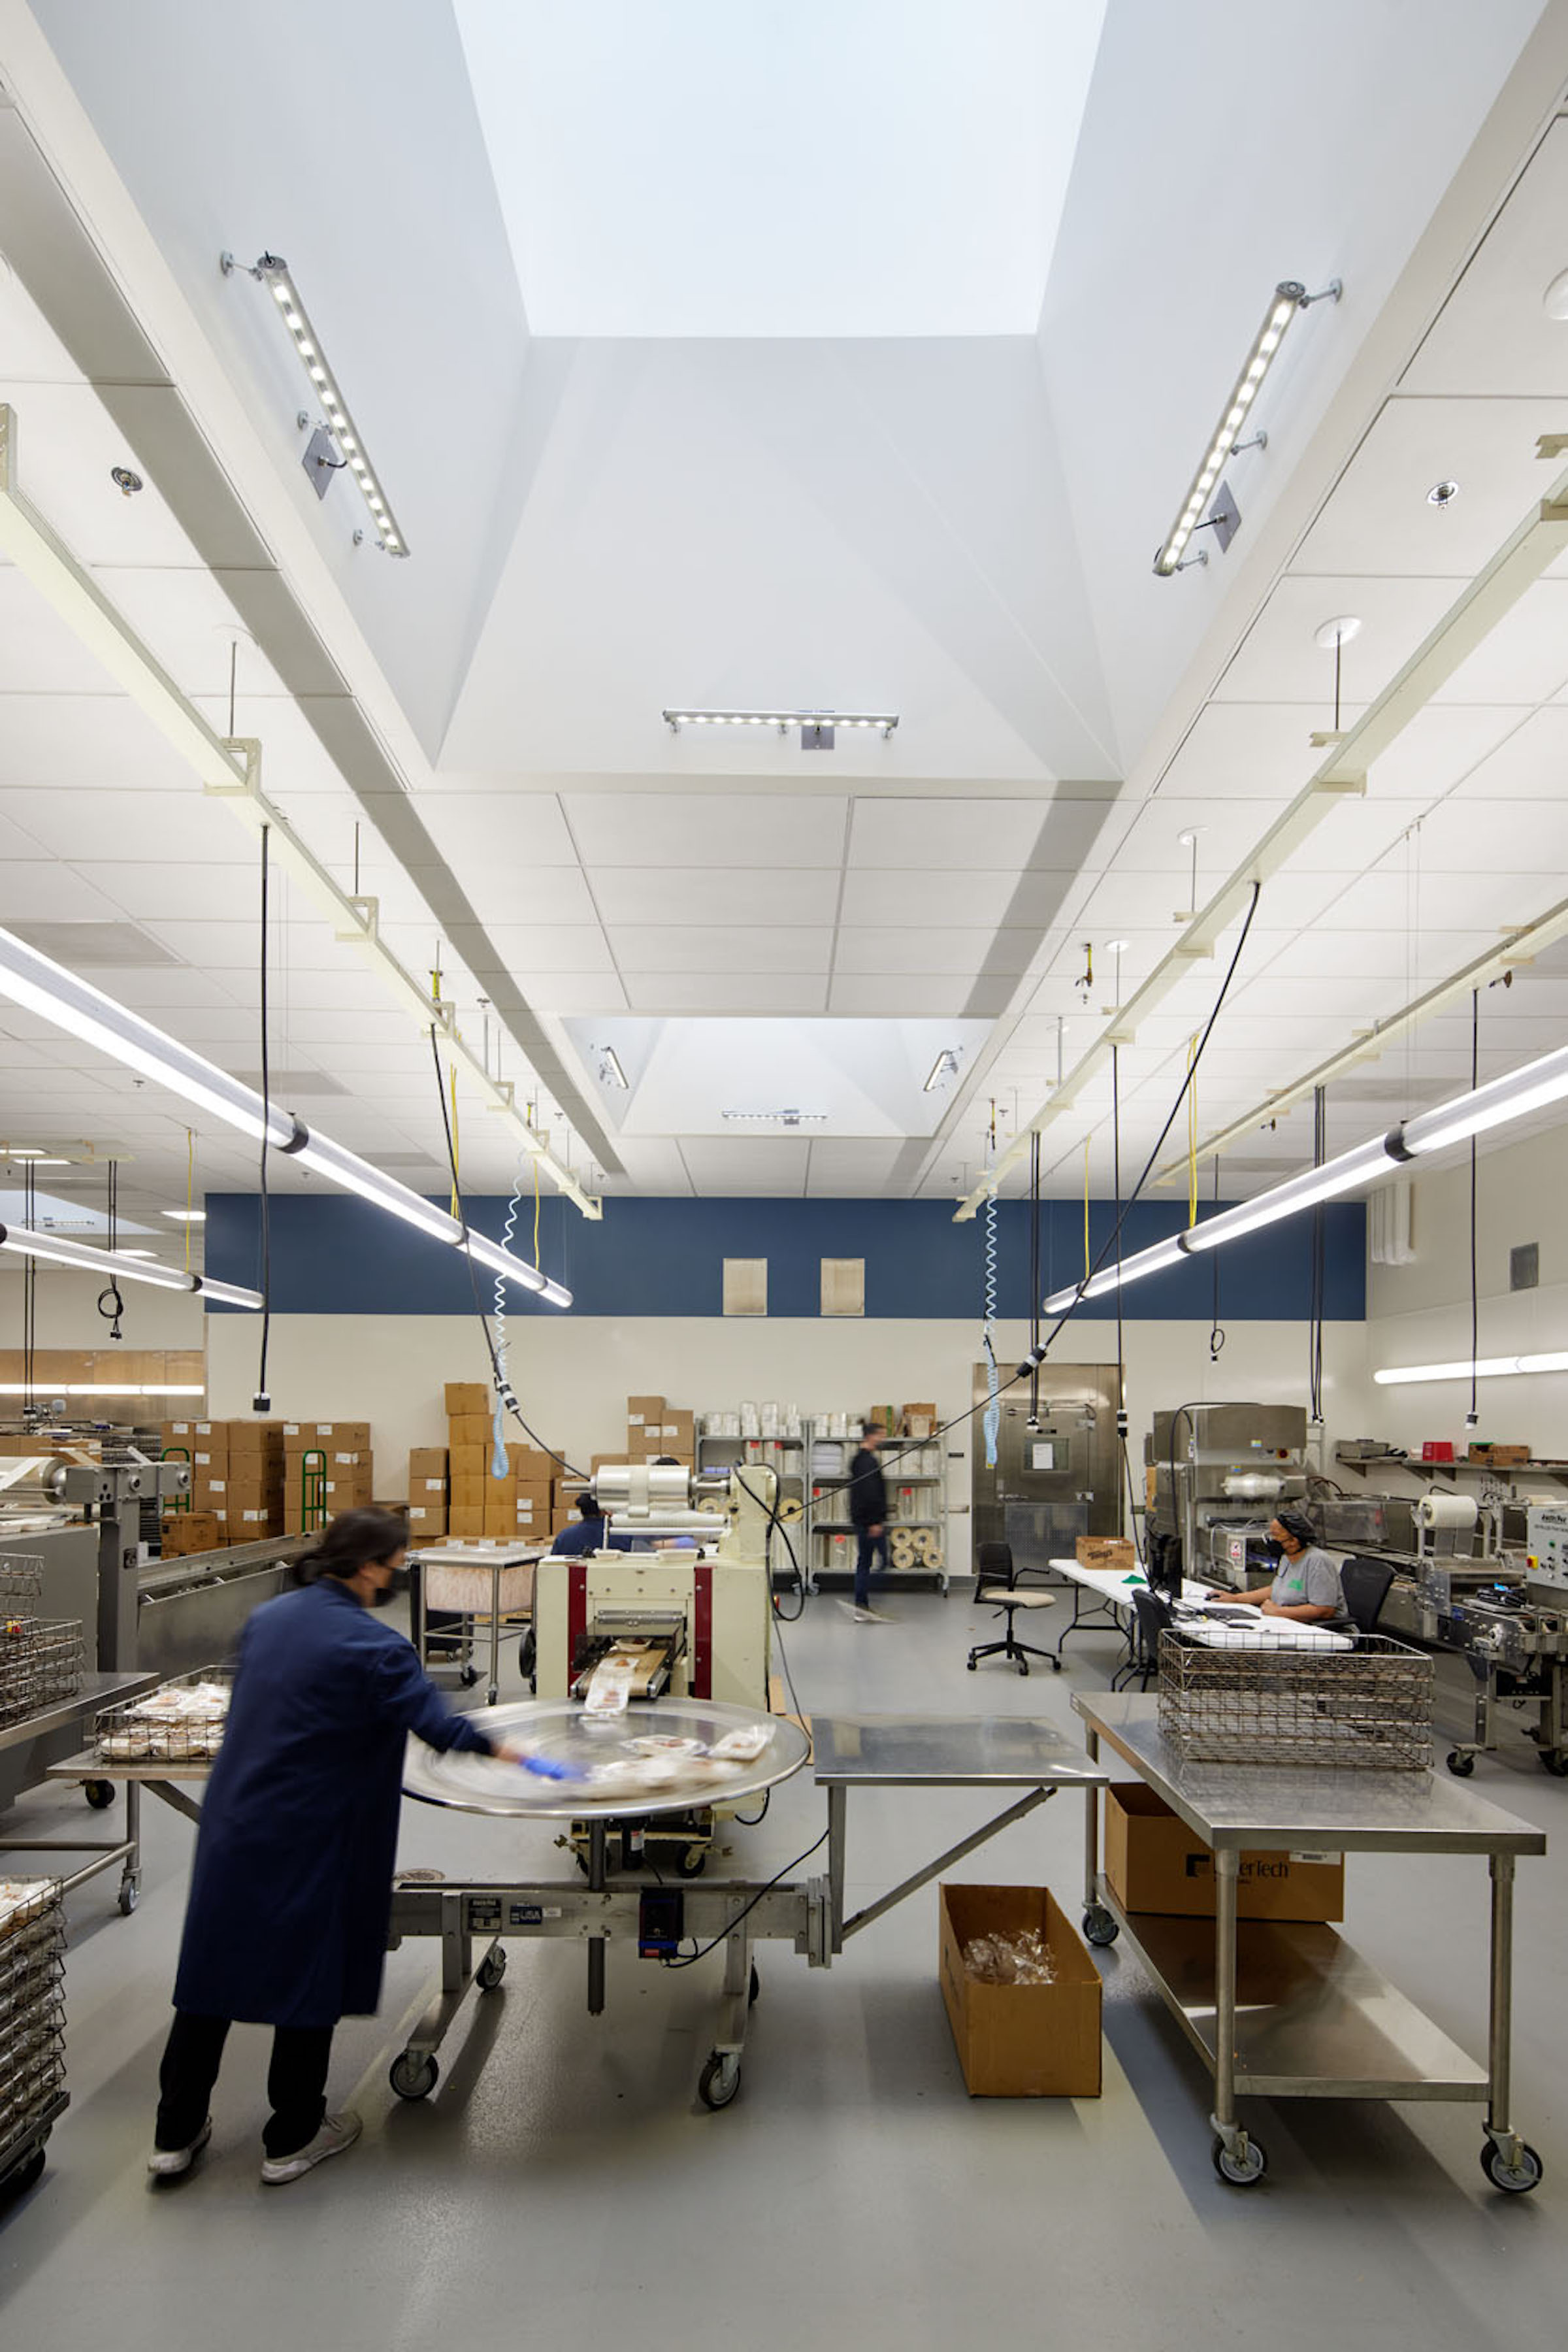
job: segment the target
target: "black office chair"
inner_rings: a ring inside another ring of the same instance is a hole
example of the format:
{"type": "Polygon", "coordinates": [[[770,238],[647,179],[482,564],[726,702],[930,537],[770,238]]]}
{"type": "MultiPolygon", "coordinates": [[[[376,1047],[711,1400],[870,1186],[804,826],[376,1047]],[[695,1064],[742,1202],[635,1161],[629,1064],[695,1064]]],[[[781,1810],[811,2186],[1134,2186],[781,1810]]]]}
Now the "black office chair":
{"type": "Polygon", "coordinates": [[[1005,1542],[983,1542],[977,1547],[976,1563],[977,1578],[975,1601],[996,1608],[1006,1615],[1003,1639],[971,1648],[967,1662],[968,1670],[976,1671],[979,1659],[1000,1654],[1027,1678],[1030,1657],[1046,1659],[1054,1671],[1061,1671],[1061,1659],[1050,1652],[1018,1641],[1014,1621],[1017,1610],[1032,1611],[1054,1606],[1054,1593],[1020,1588],[1010,1545],[1005,1542]]]}
{"type": "Polygon", "coordinates": [[[1359,1633],[1369,1633],[1375,1632],[1394,1578],[1394,1570],[1387,1562],[1369,1556],[1351,1555],[1341,1563],[1340,1582],[1345,1610],[1359,1633]]]}
{"type": "Polygon", "coordinates": [[[1134,1621],[1127,1656],[1112,1679],[1111,1689],[1121,1690],[1136,1675],[1145,1692],[1150,1680],[1159,1674],[1159,1636],[1175,1624],[1175,1614],[1168,1601],[1156,1592],[1134,1589],[1131,1595],[1134,1621]]]}

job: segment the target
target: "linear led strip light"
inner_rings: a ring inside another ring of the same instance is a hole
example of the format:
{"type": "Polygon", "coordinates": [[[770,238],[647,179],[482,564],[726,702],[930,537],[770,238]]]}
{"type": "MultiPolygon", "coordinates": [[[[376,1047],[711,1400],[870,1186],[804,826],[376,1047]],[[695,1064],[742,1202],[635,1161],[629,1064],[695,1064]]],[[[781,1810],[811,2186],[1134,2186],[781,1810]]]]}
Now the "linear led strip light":
{"type": "MultiPolygon", "coordinates": [[[[572,1305],[570,1291],[480,1235],[467,1235],[457,1219],[273,1103],[11,934],[0,929],[0,994],[163,1087],[196,1108],[292,1158],[295,1162],[441,1241],[559,1307],[572,1305]]],[[[33,1237],[50,1250],[82,1247],[45,1235],[33,1237]]],[[[131,1260],[122,1269],[131,1278],[147,1278],[145,1265],[131,1260]]],[[[217,1286],[202,1277],[206,1296],[218,1297],[217,1286]]],[[[248,1293],[231,1303],[262,1303],[248,1293]]],[[[103,1262],[99,1253],[87,1253],[91,1264],[103,1262]]]]}
{"type": "Polygon", "coordinates": [[[691,726],[775,728],[781,735],[798,728],[880,730],[885,740],[899,726],[898,715],[817,709],[760,711],[666,709],[660,714],[674,733],[691,726]]]}
{"type": "Polygon", "coordinates": [[[1568,1351],[1559,1350],[1517,1356],[1450,1362],[1381,1369],[1372,1373],[1375,1383],[1381,1385],[1396,1385],[1448,1381],[1463,1381],[1568,1370],[1568,1351]]]}
{"type": "Polygon", "coordinates": [[[0,1248],[23,1255],[95,1272],[104,1277],[133,1281],[185,1293],[197,1293],[221,1303],[259,1310],[265,1303],[260,1293],[141,1259],[131,1255],[102,1250],[55,1234],[0,1224],[0,1248]]]}
{"type": "MultiPolygon", "coordinates": [[[[246,272],[269,288],[325,414],[328,427],[365,500],[382,547],[390,554],[402,557],[410,551],[323,352],[286,260],[267,252],[246,272]]],[[[225,275],[246,268],[226,251],[219,258],[225,275]]]]}
{"type": "MultiPolygon", "coordinates": [[[[1153,568],[1157,576],[1169,576],[1185,567],[1181,558],[1203,515],[1289,325],[1298,311],[1323,299],[1338,300],[1343,289],[1337,278],[1317,294],[1309,295],[1301,282],[1291,280],[1280,283],[1176,520],[1156,554],[1153,568]]],[[[1207,554],[1188,560],[1207,563],[1207,554]]]]}
{"type": "Polygon", "coordinates": [[[40,1380],[35,1381],[30,1391],[25,1382],[0,1382],[0,1395],[74,1398],[144,1397],[204,1397],[207,1390],[201,1384],[145,1383],[141,1384],[98,1383],[61,1383],[40,1380]]]}
{"type": "MultiPolygon", "coordinates": [[[[1433,1108],[1232,1207],[1203,1220],[1186,1231],[1102,1268],[1084,1282],[1059,1290],[1042,1302],[1046,1313],[1063,1313],[1083,1299],[1099,1297],[1336,1197],[1361,1190],[1410,1163],[1568,1098],[1568,1048],[1563,1048],[1433,1108]]],[[[1542,1359],[1530,1359],[1531,1370],[1555,1369],[1542,1359]]]]}

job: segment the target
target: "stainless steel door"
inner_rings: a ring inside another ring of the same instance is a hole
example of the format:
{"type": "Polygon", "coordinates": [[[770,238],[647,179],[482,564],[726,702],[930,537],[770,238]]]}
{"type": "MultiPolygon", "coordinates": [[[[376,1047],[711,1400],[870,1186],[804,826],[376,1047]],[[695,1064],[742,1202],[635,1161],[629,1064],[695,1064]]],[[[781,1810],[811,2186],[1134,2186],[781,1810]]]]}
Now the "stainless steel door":
{"type": "MultiPolygon", "coordinates": [[[[997,1465],[987,1467],[982,1418],[977,1414],[972,1435],[972,1525],[975,1542],[1006,1540],[1019,1567],[1044,1568],[1054,1554],[1071,1553],[1079,1535],[1114,1534],[1118,1528],[1118,1465],[1114,1367],[1103,1365],[1044,1366],[1040,1371],[1039,1430],[1029,1430],[1028,1389],[1021,1383],[1001,1398],[997,1465]]],[[[974,1367],[973,1399],[982,1404],[987,1393],[986,1366],[974,1367]]]]}

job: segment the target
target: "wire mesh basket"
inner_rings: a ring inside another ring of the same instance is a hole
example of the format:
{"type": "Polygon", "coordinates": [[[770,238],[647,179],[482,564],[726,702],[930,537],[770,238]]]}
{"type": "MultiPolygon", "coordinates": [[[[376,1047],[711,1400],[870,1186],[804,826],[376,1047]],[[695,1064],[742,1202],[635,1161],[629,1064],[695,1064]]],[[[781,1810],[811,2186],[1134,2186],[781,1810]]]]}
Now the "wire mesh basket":
{"type": "Polygon", "coordinates": [[[94,1737],[98,1757],[106,1762],[193,1762],[208,1760],[217,1754],[225,1730],[234,1676],[231,1666],[210,1666],[169,1680],[138,1698],[101,1711],[95,1721],[94,1737]]]}
{"type": "Polygon", "coordinates": [[[63,1974],[65,1940],[62,1891],[58,1880],[0,1880],[0,2158],[57,2111],[65,2089],[63,1974]]]}
{"type": "Polygon", "coordinates": [[[1183,1762],[1421,1770],[1430,1764],[1435,1671],[1431,1658],[1384,1635],[1361,1634],[1352,1649],[1206,1646],[1167,1631],[1160,1635],[1159,1723],[1163,1735],[1183,1762]]]}
{"type": "Polygon", "coordinates": [[[53,1621],[0,1612],[0,1727],[22,1721],[51,1706],[78,1695],[83,1670],[82,1626],[79,1621],[53,1621]]]}
{"type": "Polygon", "coordinates": [[[40,1612],[42,1593],[43,1560],[40,1556],[0,1553],[0,1618],[14,1615],[37,1616],[40,1612]]]}

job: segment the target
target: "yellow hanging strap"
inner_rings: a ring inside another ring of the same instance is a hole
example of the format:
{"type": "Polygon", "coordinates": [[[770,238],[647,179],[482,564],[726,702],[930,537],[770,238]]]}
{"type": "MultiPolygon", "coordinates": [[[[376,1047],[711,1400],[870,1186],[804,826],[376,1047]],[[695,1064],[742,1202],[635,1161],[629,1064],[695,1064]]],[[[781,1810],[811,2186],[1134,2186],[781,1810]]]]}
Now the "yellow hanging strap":
{"type": "Polygon", "coordinates": [[[450,1067],[450,1114],[452,1132],[454,1181],[451,1198],[450,1213],[455,1219],[461,1218],[461,1210],[458,1178],[460,1168],[460,1142],[458,1120],[456,1066],[455,1061],[450,1067]]]}
{"type": "Polygon", "coordinates": [[[191,1213],[193,1209],[194,1143],[193,1130],[187,1129],[188,1156],[184,1259],[186,1274],[191,1272],[193,1221],[191,1213]]]}
{"type": "Polygon", "coordinates": [[[1083,1228],[1084,1279],[1088,1280],[1092,1270],[1090,1243],[1090,1171],[1091,1137],[1086,1135],[1084,1144],[1083,1228]]]}
{"type": "Polygon", "coordinates": [[[1196,1080],[1192,1077],[1199,1045],[1199,1036],[1196,1033],[1188,1039],[1187,1056],[1188,1085],[1187,1091],[1188,1180],[1188,1226],[1194,1227],[1197,1221],[1197,1150],[1198,1120],[1196,1080]]]}
{"type": "Polygon", "coordinates": [[[534,1265],[537,1272],[540,1267],[540,1188],[538,1154],[534,1154],[532,1162],[534,1200],[533,1237],[534,1265]]]}

